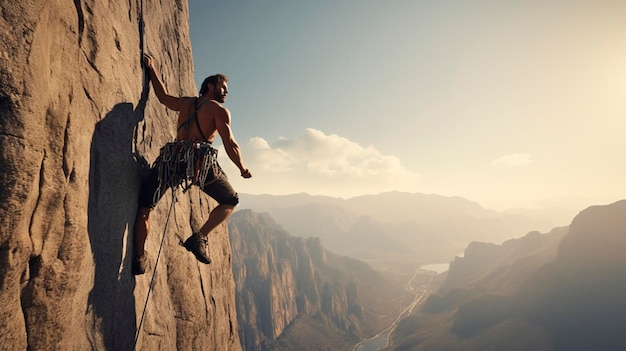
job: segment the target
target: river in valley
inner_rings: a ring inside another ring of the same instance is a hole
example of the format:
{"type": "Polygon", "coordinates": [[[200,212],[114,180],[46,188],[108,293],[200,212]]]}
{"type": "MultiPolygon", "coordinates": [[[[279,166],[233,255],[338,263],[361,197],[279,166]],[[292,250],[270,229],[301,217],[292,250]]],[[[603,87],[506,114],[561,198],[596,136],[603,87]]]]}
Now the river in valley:
{"type": "Polygon", "coordinates": [[[415,295],[413,301],[406,307],[402,310],[390,326],[372,338],[363,341],[353,347],[351,351],[373,351],[382,350],[389,346],[389,340],[390,336],[400,321],[407,316],[421,303],[428,297],[431,291],[431,284],[436,274],[444,272],[448,269],[449,264],[434,264],[423,266],[416,270],[414,274],[407,284],[407,292],[415,295]]]}

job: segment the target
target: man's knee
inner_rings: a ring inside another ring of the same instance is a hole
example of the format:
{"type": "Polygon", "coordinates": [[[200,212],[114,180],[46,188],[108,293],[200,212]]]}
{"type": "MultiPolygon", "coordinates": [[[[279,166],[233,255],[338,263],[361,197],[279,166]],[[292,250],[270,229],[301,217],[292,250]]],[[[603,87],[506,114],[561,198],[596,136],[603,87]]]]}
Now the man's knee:
{"type": "Polygon", "coordinates": [[[233,208],[237,206],[239,202],[239,198],[237,193],[234,193],[234,194],[226,199],[220,202],[220,204],[232,206],[233,208]]]}

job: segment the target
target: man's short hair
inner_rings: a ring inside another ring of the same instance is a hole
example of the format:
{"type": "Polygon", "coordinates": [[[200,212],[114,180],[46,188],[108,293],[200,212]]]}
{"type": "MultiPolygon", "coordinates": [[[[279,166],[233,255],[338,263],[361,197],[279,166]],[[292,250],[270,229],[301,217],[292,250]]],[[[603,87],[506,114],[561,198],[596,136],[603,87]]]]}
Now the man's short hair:
{"type": "Polygon", "coordinates": [[[203,95],[208,92],[208,85],[210,84],[214,87],[216,87],[219,83],[228,81],[228,79],[225,75],[221,74],[216,74],[206,78],[203,82],[200,90],[198,94],[203,95]]]}

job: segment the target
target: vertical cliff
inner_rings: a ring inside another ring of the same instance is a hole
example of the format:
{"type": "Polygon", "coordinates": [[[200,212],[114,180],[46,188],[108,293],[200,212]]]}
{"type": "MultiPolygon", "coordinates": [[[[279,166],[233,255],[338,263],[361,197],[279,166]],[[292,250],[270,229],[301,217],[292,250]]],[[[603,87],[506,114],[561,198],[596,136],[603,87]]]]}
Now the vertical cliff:
{"type": "MultiPolygon", "coordinates": [[[[141,64],[142,48],[154,56],[169,91],[175,94],[195,95],[191,49],[188,31],[188,4],[181,0],[75,1],[41,0],[20,1],[0,0],[0,349],[132,350],[153,272],[135,278],[131,273],[132,232],[139,186],[146,164],[155,160],[161,145],[175,138],[175,114],[165,109],[147,88],[141,64]]],[[[227,227],[223,226],[210,237],[213,264],[201,265],[180,244],[206,217],[214,203],[203,194],[193,190],[183,195],[180,191],[166,231],[166,220],[172,199],[168,192],[154,212],[147,249],[154,261],[164,232],[165,241],[137,347],[148,350],[240,350],[227,227]]]]}
{"type": "Polygon", "coordinates": [[[266,214],[259,214],[249,210],[240,210],[233,215],[229,224],[231,241],[235,252],[233,267],[237,289],[237,306],[242,344],[246,350],[347,350],[364,338],[372,336],[389,325],[397,314],[399,306],[408,301],[401,284],[387,279],[364,263],[347,257],[339,256],[325,250],[318,238],[303,238],[291,236],[279,226],[266,214]]]}

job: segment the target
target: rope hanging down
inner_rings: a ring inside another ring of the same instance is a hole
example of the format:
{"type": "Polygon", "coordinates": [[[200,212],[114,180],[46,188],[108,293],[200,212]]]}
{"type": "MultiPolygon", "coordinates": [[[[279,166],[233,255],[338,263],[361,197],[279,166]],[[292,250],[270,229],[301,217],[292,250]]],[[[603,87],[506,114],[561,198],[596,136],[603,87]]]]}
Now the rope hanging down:
{"type": "Polygon", "coordinates": [[[171,203],[167,218],[165,224],[159,248],[156,258],[155,262],[152,276],[150,284],[148,290],[142,313],[141,317],[140,322],[137,328],[134,340],[133,350],[135,350],[137,346],[138,339],[140,334],[143,323],[152,289],[154,288],[155,282],[156,273],[156,269],[158,265],[164,242],[165,235],[167,231],[167,229],[174,206],[177,200],[175,194],[174,189],[172,189],[172,196],[171,203]]]}

